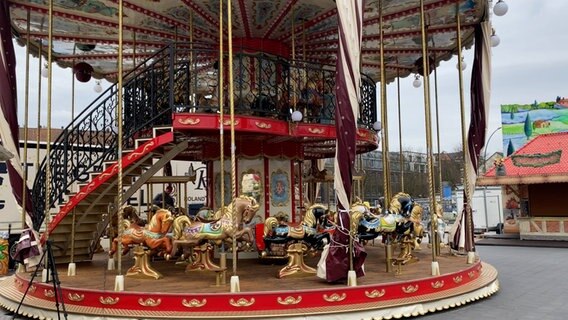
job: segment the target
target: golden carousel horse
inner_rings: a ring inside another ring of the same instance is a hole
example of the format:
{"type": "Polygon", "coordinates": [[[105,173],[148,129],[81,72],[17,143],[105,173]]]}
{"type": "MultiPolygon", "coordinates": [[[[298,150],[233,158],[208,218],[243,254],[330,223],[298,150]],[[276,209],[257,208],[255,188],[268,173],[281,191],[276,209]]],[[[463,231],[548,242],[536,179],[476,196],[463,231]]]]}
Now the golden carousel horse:
{"type": "Polygon", "coordinates": [[[252,244],[254,238],[251,228],[241,226],[247,224],[251,221],[260,207],[255,198],[248,196],[242,195],[234,199],[228,206],[218,210],[215,214],[212,222],[193,221],[187,216],[180,216],[174,219],[173,226],[173,245],[175,250],[179,246],[187,246],[194,247],[200,244],[201,248],[195,248],[193,253],[194,257],[192,265],[188,266],[188,270],[203,269],[211,270],[220,268],[210,261],[209,253],[212,249],[211,245],[206,241],[213,241],[216,245],[220,245],[224,242],[232,242],[233,239],[246,241],[248,245],[252,244]]]}
{"type": "MultiPolygon", "coordinates": [[[[135,224],[126,223],[126,225],[130,225],[130,227],[126,228],[122,234],[121,241],[124,248],[123,254],[126,254],[130,249],[129,245],[136,244],[143,244],[154,251],[158,249],[163,249],[165,252],[165,257],[168,258],[172,250],[172,243],[167,234],[173,222],[173,217],[171,211],[164,209],[159,209],[152,217],[150,222],[146,227],[142,227],[135,224]]],[[[112,257],[117,250],[119,238],[118,237],[113,240],[109,255],[112,257]]]]}

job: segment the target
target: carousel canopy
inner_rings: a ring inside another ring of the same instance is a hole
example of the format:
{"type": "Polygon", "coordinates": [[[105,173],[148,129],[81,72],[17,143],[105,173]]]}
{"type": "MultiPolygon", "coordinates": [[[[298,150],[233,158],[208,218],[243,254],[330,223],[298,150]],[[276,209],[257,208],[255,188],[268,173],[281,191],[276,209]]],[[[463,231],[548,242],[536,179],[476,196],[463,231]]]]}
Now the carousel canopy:
{"type": "MultiPolygon", "coordinates": [[[[285,1],[263,0],[232,1],[233,46],[238,49],[266,52],[290,58],[331,65],[335,64],[338,37],[336,3],[332,0],[291,0],[285,1]]],[[[124,44],[123,49],[125,72],[163,46],[174,41],[185,42],[192,40],[215,48],[219,41],[219,0],[161,0],[145,1],[123,0],[124,44]]],[[[80,62],[92,66],[92,77],[116,80],[118,48],[118,0],[54,0],[53,47],[53,59],[62,67],[71,67],[80,62]]],[[[387,80],[419,72],[417,62],[422,56],[420,17],[420,4],[418,0],[382,0],[382,11],[384,35],[385,68],[387,80]]],[[[487,0],[428,0],[425,4],[429,54],[437,62],[448,59],[457,51],[456,22],[456,9],[461,13],[461,35],[464,46],[472,45],[474,27],[484,18],[487,6],[487,0]]],[[[48,0],[9,0],[13,32],[19,43],[25,44],[29,11],[30,34],[32,45],[36,52],[41,45],[44,55],[47,46],[48,24],[48,0]]],[[[362,61],[363,72],[376,81],[380,80],[380,13],[378,0],[368,0],[364,9],[362,61]]],[[[227,17],[225,16],[223,38],[227,37],[227,17]]]]}

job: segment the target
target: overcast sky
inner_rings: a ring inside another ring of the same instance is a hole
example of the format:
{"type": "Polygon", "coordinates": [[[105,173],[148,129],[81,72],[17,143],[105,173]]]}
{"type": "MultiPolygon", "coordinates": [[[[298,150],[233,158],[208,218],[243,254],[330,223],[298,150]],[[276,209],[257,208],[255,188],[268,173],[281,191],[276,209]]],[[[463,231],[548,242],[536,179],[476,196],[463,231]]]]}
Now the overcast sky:
{"type": "MultiPolygon", "coordinates": [[[[568,96],[568,24],[565,19],[565,15],[568,10],[568,0],[506,0],[510,11],[503,17],[492,16],[493,26],[501,40],[500,45],[492,49],[492,87],[490,121],[487,133],[487,138],[500,127],[501,119],[499,110],[501,104],[518,103],[531,103],[535,100],[540,101],[553,101],[558,96],[568,96]]],[[[438,102],[440,113],[441,150],[450,152],[456,151],[461,144],[461,134],[458,83],[457,58],[446,62],[442,62],[438,71],[438,102]]],[[[426,151],[424,119],[423,88],[416,89],[412,85],[413,77],[400,80],[401,108],[403,115],[402,138],[404,150],[426,151]]],[[[71,120],[71,70],[54,67],[54,74],[52,104],[52,127],[66,126],[71,120]]],[[[389,139],[390,151],[399,150],[398,129],[398,107],[396,81],[388,85],[389,139]]],[[[30,58],[30,75],[29,126],[34,128],[37,124],[37,108],[38,58],[30,58]]],[[[25,49],[16,45],[19,112],[20,125],[24,123],[25,54],[25,49]]],[[[92,79],[89,83],[76,82],[76,113],[86,107],[97,95],[93,89],[95,83],[92,79]]],[[[463,52],[468,67],[464,73],[464,81],[467,121],[469,125],[469,90],[473,52],[473,48],[463,52]]],[[[488,154],[502,149],[501,134],[499,129],[491,139],[488,148],[488,154]]],[[[46,125],[45,114],[46,104],[45,100],[47,83],[43,81],[42,125],[46,125]]],[[[433,76],[431,80],[432,92],[431,102],[433,112],[435,107],[433,76]]],[[[105,90],[110,84],[103,80],[105,90]]],[[[434,142],[436,132],[434,127],[434,142]]]]}

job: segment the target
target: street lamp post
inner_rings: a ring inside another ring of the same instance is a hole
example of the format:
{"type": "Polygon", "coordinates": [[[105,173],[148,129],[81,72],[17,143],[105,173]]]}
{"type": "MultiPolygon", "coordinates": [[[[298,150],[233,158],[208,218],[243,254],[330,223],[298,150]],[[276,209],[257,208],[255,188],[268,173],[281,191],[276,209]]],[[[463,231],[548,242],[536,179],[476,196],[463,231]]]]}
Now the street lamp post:
{"type": "MultiPolygon", "coordinates": [[[[483,161],[483,168],[484,174],[486,173],[487,169],[487,158],[486,158],[488,146],[494,134],[501,129],[503,128],[500,126],[493,131],[487,140],[487,144],[486,142],[484,149],[483,161]]],[[[488,231],[489,225],[487,199],[487,186],[485,185],[483,189],[484,209],[486,226],[485,230],[488,231]]],[[[501,222],[501,217],[499,214],[499,222],[501,222]]]]}

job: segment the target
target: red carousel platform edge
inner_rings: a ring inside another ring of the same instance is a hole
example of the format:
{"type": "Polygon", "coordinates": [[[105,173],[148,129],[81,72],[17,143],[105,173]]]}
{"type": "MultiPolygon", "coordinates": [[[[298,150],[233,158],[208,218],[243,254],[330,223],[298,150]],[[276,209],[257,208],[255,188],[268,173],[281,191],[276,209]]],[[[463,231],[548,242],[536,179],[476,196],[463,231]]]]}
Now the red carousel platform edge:
{"type": "MultiPolygon", "coordinates": [[[[347,313],[358,318],[371,318],[376,319],[407,316],[414,316],[462,305],[491,295],[500,289],[495,267],[481,261],[477,262],[457,272],[419,279],[351,287],[340,285],[314,289],[274,291],[254,291],[234,293],[195,293],[123,292],[61,287],[66,310],[70,315],[79,316],[83,319],[90,319],[108,317],[156,319],[165,318],[221,319],[232,318],[259,318],[282,317],[308,319],[311,314],[321,319],[338,313],[347,313]]],[[[53,283],[42,283],[34,280],[18,312],[25,316],[44,318],[57,318],[57,313],[53,283]]],[[[30,281],[19,274],[4,278],[0,283],[0,305],[11,311],[16,311],[30,281]]]]}

